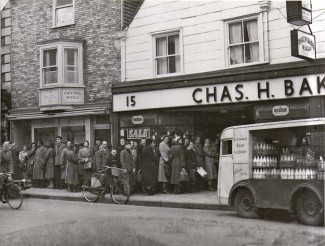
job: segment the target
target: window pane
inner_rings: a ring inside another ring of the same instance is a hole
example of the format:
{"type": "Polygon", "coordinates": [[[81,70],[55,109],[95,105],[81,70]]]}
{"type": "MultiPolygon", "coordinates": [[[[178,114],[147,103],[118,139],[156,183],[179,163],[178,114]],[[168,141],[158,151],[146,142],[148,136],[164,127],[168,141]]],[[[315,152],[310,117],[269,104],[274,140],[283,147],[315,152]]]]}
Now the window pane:
{"type": "Polygon", "coordinates": [[[64,83],[79,83],[78,68],[74,66],[65,66],[64,75],[64,83]]]}
{"type": "Polygon", "coordinates": [[[180,72],[180,56],[173,56],[168,58],[168,72],[171,73],[180,72]]]}
{"type": "Polygon", "coordinates": [[[252,43],[250,44],[246,44],[245,47],[245,63],[254,62],[260,61],[259,60],[259,44],[257,43],[252,43]]]}
{"type": "Polygon", "coordinates": [[[242,43],[242,23],[240,22],[238,23],[234,23],[229,25],[229,40],[230,44],[242,43]]]}
{"type": "Polygon", "coordinates": [[[69,49],[71,48],[67,49],[68,48],[64,49],[64,64],[67,65],[77,65],[78,63],[78,50],[76,49],[69,49]]]}
{"type": "Polygon", "coordinates": [[[168,39],[168,55],[179,54],[179,35],[172,35],[174,36],[169,36],[168,39]]]}
{"type": "Polygon", "coordinates": [[[232,65],[236,64],[240,64],[244,62],[243,49],[243,45],[237,45],[239,46],[234,46],[230,47],[230,64],[232,65]]]}
{"type": "Polygon", "coordinates": [[[56,6],[61,6],[71,4],[73,3],[73,0],[56,0],[56,6]]]}
{"type": "Polygon", "coordinates": [[[57,67],[52,67],[48,68],[44,68],[43,71],[43,82],[45,85],[50,84],[57,83],[57,67]]]}
{"type": "Polygon", "coordinates": [[[156,41],[156,56],[163,56],[167,55],[167,38],[165,37],[161,37],[163,38],[157,38],[156,41]]]}
{"type": "Polygon", "coordinates": [[[167,72],[167,58],[157,58],[157,72],[158,76],[160,74],[166,74],[167,72]]]}
{"type": "Polygon", "coordinates": [[[72,7],[67,7],[56,9],[56,25],[62,25],[66,24],[73,23],[73,7],[71,6],[72,7]]]}
{"type": "Polygon", "coordinates": [[[258,39],[258,33],[257,24],[257,20],[251,20],[249,21],[245,21],[244,24],[244,41],[246,42],[253,41],[257,41],[258,39]]]}
{"type": "Polygon", "coordinates": [[[226,141],[222,141],[222,155],[227,155],[232,154],[232,140],[224,140],[226,141]]]}
{"type": "Polygon", "coordinates": [[[50,66],[54,66],[56,65],[57,49],[52,49],[50,50],[45,50],[43,53],[43,66],[46,67],[50,66]]]}

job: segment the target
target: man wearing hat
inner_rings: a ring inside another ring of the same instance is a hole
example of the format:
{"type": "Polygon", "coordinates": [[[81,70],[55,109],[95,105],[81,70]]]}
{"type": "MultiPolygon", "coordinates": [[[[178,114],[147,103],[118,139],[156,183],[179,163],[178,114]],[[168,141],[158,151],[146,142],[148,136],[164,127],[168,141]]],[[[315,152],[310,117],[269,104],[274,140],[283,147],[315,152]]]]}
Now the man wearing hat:
{"type": "Polygon", "coordinates": [[[130,187],[132,193],[135,184],[135,180],[134,176],[136,169],[136,168],[131,151],[131,146],[129,142],[127,141],[126,140],[124,144],[125,148],[125,149],[122,150],[120,154],[120,161],[123,171],[124,175],[124,179],[129,182],[130,187]]]}

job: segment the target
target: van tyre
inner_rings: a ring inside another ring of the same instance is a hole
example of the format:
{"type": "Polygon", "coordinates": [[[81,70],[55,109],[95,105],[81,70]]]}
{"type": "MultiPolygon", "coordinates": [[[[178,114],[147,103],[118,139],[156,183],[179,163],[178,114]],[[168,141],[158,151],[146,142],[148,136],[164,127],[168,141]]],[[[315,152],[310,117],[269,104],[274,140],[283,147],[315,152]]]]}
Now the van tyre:
{"type": "Polygon", "coordinates": [[[258,210],[256,206],[255,200],[253,195],[249,190],[245,189],[242,189],[238,191],[235,197],[234,203],[237,213],[240,217],[257,219],[258,218],[259,218],[258,210]]]}
{"type": "Polygon", "coordinates": [[[324,216],[324,209],[322,204],[318,197],[312,192],[308,191],[309,192],[304,192],[300,194],[297,200],[297,206],[296,206],[298,218],[301,223],[308,225],[312,225],[314,226],[319,225],[323,222],[324,216]]]}

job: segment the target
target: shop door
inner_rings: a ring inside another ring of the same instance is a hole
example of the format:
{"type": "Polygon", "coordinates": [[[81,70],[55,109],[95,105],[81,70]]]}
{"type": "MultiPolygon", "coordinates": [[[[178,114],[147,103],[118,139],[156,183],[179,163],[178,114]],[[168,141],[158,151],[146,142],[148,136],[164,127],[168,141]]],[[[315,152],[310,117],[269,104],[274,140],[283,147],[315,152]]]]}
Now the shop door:
{"type": "Polygon", "coordinates": [[[233,164],[232,143],[232,139],[225,139],[221,141],[221,150],[219,162],[218,186],[218,194],[219,200],[221,204],[225,204],[229,202],[228,201],[229,194],[233,184],[233,164]]]}

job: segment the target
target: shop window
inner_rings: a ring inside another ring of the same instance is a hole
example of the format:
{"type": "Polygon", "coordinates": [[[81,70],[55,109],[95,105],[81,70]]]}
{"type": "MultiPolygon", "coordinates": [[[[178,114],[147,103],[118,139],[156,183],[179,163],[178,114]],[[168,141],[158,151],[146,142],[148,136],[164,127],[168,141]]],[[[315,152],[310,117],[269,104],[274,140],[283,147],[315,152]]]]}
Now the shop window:
{"type": "Polygon", "coordinates": [[[222,155],[231,155],[232,153],[232,140],[223,140],[222,143],[222,155]]]}
{"type": "Polygon", "coordinates": [[[56,139],[56,137],[58,134],[58,128],[56,127],[48,127],[46,128],[35,128],[34,133],[34,141],[36,142],[40,140],[42,140],[44,144],[44,145],[48,146],[51,143],[55,143],[56,139]]]}
{"type": "Polygon", "coordinates": [[[259,17],[247,18],[239,20],[232,21],[226,22],[227,38],[227,54],[228,66],[243,65],[258,63],[263,61],[263,27],[259,17]]]}
{"type": "Polygon", "coordinates": [[[181,72],[181,66],[180,43],[180,36],[179,32],[167,33],[169,34],[158,35],[154,37],[155,53],[155,72],[156,76],[179,73],[181,72]]]}
{"type": "Polygon", "coordinates": [[[82,144],[85,139],[85,126],[62,126],[61,129],[61,137],[66,140],[76,144],[82,144]]]}
{"type": "Polygon", "coordinates": [[[82,85],[82,45],[74,43],[54,43],[54,44],[43,46],[40,51],[41,60],[41,87],[45,87],[49,85],[65,85],[63,84],[72,85],[82,85]]]}
{"type": "Polygon", "coordinates": [[[68,25],[74,24],[74,9],[75,1],[73,0],[54,0],[53,5],[53,27],[65,26],[68,25]]]}

